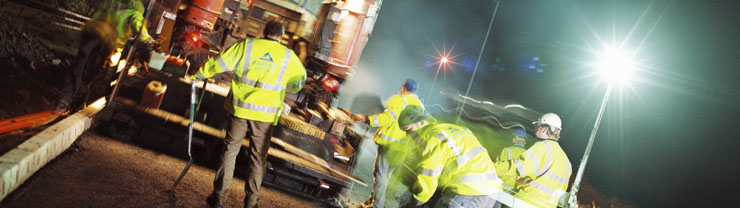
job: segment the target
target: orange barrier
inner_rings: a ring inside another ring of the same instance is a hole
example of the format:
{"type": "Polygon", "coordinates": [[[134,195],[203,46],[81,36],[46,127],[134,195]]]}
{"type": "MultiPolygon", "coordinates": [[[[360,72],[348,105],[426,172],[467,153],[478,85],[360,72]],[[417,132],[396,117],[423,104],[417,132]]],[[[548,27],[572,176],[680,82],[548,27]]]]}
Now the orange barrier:
{"type": "Polygon", "coordinates": [[[63,114],[63,111],[48,111],[44,112],[36,113],[17,117],[1,121],[0,122],[0,134],[20,129],[24,128],[40,126],[49,123],[63,114]]]}

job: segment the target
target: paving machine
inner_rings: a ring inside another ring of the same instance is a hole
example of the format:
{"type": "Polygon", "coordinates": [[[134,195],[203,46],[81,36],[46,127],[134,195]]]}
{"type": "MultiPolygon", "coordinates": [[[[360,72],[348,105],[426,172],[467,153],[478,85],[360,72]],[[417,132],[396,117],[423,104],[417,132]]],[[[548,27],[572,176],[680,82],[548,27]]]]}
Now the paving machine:
{"type": "MultiPolygon", "coordinates": [[[[285,111],[274,129],[268,154],[268,170],[263,184],[297,195],[319,200],[331,206],[341,189],[353,183],[364,185],[368,183],[349,173],[355,163],[354,156],[362,136],[350,128],[352,112],[332,106],[342,83],[351,77],[374,24],[382,0],[281,1],[277,0],[155,0],[145,3],[148,7],[148,29],[161,45],[147,60],[119,67],[120,77],[111,83],[115,88],[107,108],[102,112],[103,128],[113,136],[130,140],[143,146],[182,157],[189,155],[187,132],[190,114],[191,84],[197,86],[197,103],[193,117],[192,156],[198,164],[216,167],[229,115],[222,109],[233,75],[225,73],[205,81],[193,81],[184,78],[189,70],[195,70],[205,61],[239,41],[249,37],[261,37],[261,31],[268,20],[281,21],[286,28],[283,44],[294,50],[305,63],[308,79],[302,92],[285,97],[291,109],[285,111]]],[[[237,159],[237,173],[245,171],[247,158],[244,150],[237,159]]],[[[248,140],[243,140],[243,148],[249,147],[248,140]]]]}

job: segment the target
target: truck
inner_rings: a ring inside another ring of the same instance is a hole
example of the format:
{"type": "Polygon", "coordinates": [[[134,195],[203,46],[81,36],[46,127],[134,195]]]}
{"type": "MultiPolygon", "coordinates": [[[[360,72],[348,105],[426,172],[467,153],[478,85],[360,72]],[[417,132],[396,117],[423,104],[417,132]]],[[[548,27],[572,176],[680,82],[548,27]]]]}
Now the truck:
{"type": "MultiPolygon", "coordinates": [[[[117,69],[117,79],[110,82],[113,89],[106,108],[100,114],[99,128],[104,128],[111,136],[129,140],[142,146],[181,157],[192,156],[197,164],[214,167],[218,161],[229,114],[222,109],[230,86],[231,75],[225,73],[205,81],[193,81],[185,78],[189,71],[197,69],[202,63],[245,38],[259,37],[267,21],[280,21],[287,28],[282,43],[293,50],[303,60],[307,73],[306,85],[298,94],[285,96],[290,108],[284,111],[273,131],[268,157],[268,169],[263,184],[296,195],[319,201],[328,206],[337,206],[336,199],[341,190],[355,183],[367,186],[367,182],[349,173],[355,163],[356,150],[364,135],[350,128],[352,111],[332,107],[342,83],[351,77],[374,25],[382,0],[290,0],[145,0],[147,28],[160,45],[146,60],[126,62],[112,60],[110,66],[117,69]],[[196,85],[197,106],[193,112],[192,143],[187,138],[190,112],[191,88],[196,85]]],[[[247,157],[243,150],[237,159],[237,174],[245,172],[247,157]]],[[[243,140],[243,148],[249,147],[248,140],[243,140]]],[[[132,57],[120,55],[110,57],[132,57]]]]}

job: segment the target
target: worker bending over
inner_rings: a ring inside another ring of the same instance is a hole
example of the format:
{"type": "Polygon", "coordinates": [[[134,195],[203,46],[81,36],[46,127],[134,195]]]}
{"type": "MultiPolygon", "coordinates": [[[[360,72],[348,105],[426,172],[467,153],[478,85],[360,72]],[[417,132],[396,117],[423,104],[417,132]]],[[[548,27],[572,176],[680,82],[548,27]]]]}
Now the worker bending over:
{"type": "Polygon", "coordinates": [[[437,123],[435,119],[421,108],[417,106],[407,106],[399,118],[399,124],[422,148],[420,155],[420,160],[416,169],[417,173],[414,184],[411,190],[415,200],[410,205],[418,206],[428,202],[438,188],[443,191],[439,199],[433,207],[482,207],[489,208],[499,204],[491,195],[502,191],[502,181],[498,178],[491,158],[470,130],[453,124],[437,123]]]}
{"type": "Polygon", "coordinates": [[[133,38],[142,29],[138,40],[151,48],[155,43],[148,33],[144,24],[143,14],[145,9],[140,0],[125,0],[101,11],[96,13],[83,27],[80,44],[78,50],[75,65],[65,78],[65,85],[62,91],[62,97],[57,106],[57,110],[69,110],[76,111],[85,106],[88,101],[97,98],[98,94],[93,93],[101,92],[105,93],[109,87],[110,79],[105,76],[109,73],[105,67],[106,60],[115,48],[123,47],[129,39],[133,38]]]}

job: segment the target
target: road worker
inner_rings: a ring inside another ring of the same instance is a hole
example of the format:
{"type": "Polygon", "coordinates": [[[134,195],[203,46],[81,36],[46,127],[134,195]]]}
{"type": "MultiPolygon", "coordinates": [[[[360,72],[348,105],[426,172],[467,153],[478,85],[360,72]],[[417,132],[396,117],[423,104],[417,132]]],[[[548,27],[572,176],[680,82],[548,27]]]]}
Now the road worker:
{"type": "Polygon", "coordinates": [[[151,46],[155,43],[143,26],[144,22],[143,14],[145,9],[140,0],[128,0],[117,4],[114,6],[97,13],[84,26],[75,64],[71,71],[65,78],[65,86],[62,90],[62,98],[57,106],[57,110],[77,110],[82,107],[90,100],[97,98],[98,94],[90,94],[94,92],[100,92],[105,93],[109,87],[110,78],[106,77],[108,73],[104,66],[109,55],[117,48],[123,47],[125,43],[137,33],[142,30],[139,41],[151,46]]]}
{"type": "Polygon", "coordinates": [[[415,170],[418,172],[411,190],[414,200],[411,204],[418,206],[427,203],[437,190],[442,190],[441,197],[435,202],[434,207],[483,207],[487,208],[499,205],[492,195],[502,192],[502,181],[498,178],[492,161],[486,150],[469,129],[456,125],[444,123],[437,123],[435,119],[420,107],[416,106],[409,106],[404,109],[399,118],[399,124],[403,130],[407,132],[411,138],[422,147],[420,154],[420,160],[415,170]]]}
{"type": "MultiPolygon", "coordinates": [[[[506,161],[517,158],[525,151],[526,139],[527,135],[525,130],[521,128],[516,128],[512,134],[512,141],[513,145],[509,147],[504,148],[499,155],[495,161],[506,161]]],[[[504,183],[503,186],[504,191],[514,194],[513,190],[516,182],[517,176],[500,176],[504,183]]]]}
{"type": "Polygon", "coordinates": [[[384,112],[366,117],[359,114],[355,115],[355,120],[360,120],[365,122],[372,127],[379,127],[373,138],[378,147],[375,170],[375,182],[372,197],[374,207],[384,207],[386,200],[386,193],[388,190],[388,185],[396,169],[404,165],[409,166],[413,166],[413,158],[406,156],[417,148],[412,140],[406,138],[406,132],[400,129],[398,123],[398,115],[408,106],[423,106],[416,93],[419,87],[418,83],[412,79],[407,79],[401,87],[399,93],[390,97],[385,105],[384,112]]]}
{"type": "Polygon", "coordinates": [[[566,193],[571,172],[571,165],[566,155],[558,143],[562,126],[561,118],[556,114],[552,113],[547,113],[534,122],[536,129],[536,137],[540,139],[516,159],[495,162],[496,170],[502,178],[514,176],[518,177],[525,183],[517,183],[516,188],[518,191],[514,196],[528,204],[514,204],[514,207],[556,207],[561,196],[566,193]]]}
{"type": "Polygon", "coordinates": [[[202,65],[197,73],[191,76],[192,79],[203,79],[211,77],[218,73],[231,72],[235,74],[224,108],[231,114],[218,169],[214,181],[214,190],[206,201],[210,207],[222,207],[227,198],[231,186],[235,165],[236,158],[242,145],[242,140],[245,136],[249,139],[248,164],[248,174],[245,189],[245,207],[256,207],[259,196],[259,190],[265,173],[267,152],[269,147],[272,133],[272,128],[277,122],[282,110],[285,93],[296,93],[300,91],[306,78],[306,71],[300,60],[293,51],[280,44],[284,31],[283,25],[276,21],[271,21],[266,24],[263,32],[265,39],[250,38],[239,42],[202,65]]]}

